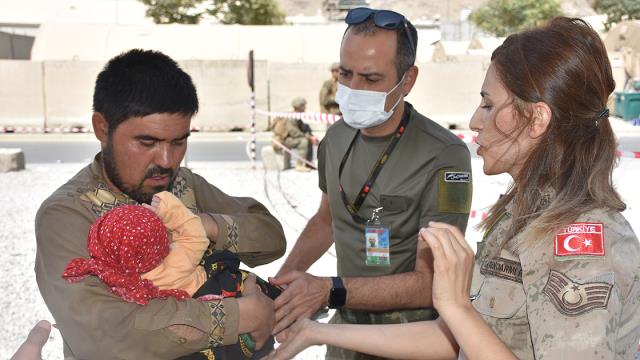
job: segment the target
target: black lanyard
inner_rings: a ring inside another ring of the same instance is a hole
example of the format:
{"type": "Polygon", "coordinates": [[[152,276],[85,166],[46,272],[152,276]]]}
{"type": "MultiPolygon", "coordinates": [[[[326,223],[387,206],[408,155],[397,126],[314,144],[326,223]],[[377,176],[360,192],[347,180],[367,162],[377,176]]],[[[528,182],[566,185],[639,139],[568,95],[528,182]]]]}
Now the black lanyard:
{"type": "Polygon", "coordinates": [[[365,199],[371,190],[376,179],[389,158],[395,147],[404,133],[410,117],[408,112],[405,112],[400,123],[397,128],[385,151],[382,152],[353,203],[349,202],[347,196],[341,183],[341,177],[344,167],[360,131],[359,129],[354,136],[340,164],[338,178],[339,192],[347,210],[355,222],[361,224],[366,224],[367,220],[360,216],[358,212],[365,199]]]}

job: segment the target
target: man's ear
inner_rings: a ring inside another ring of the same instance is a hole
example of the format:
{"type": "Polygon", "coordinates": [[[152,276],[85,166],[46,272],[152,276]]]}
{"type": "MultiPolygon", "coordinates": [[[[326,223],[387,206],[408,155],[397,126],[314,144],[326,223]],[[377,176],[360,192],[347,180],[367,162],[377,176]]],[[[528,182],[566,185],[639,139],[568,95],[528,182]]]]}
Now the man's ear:
{"type": "Polygon", "coordinates": [[[407,96],[410,92],[415,84],[419,71],[417,66],[414,65],[409,68],[405,74],[405,76],[404,81],[402,85],[402,89],[404,96],[407,96]]]}
{"type": "Polygon", "coordinates": [[[106,146],[108,139],[108,135],[109,129],[107,121],[102,114],[98,112],[94,112],[92,116],[92,124],[95,136],[100,142],[103,147],[106,146]]]}
{"type": "Polygon", "coordinates": [[[529,134],[531,138],[537,138],[541,136],[545,133],[549,126],[552,116],[552,112],[550,108],[545,102],[540,102],[533,104],[533,110],[532,108],[533,121],[529,129],[529,134]]]}

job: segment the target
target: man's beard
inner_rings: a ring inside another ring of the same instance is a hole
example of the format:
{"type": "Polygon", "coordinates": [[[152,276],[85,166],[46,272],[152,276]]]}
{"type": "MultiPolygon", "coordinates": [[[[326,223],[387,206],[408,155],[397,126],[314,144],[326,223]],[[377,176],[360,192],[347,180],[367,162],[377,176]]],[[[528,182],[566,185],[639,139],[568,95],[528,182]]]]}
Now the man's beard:
{"type": "Polygon", "coordinates": [[[169,168],[165,168],[158,166],[154,166],[146,172],[140,183],[132,187],[124,184],[113,158],[113,146],[111,141],[108,141],[106,148],[102,151],[102,160],[104,169],[109,180],[122,192],[137,202],[150,204],[154,194],[171,188],[175,179],[175,175],[173,169],[169,168]],[[143,184],[146,179],[156,176],[166,174],[169,178],[169,182],[167,186],[154,186],[152,192],[147,192],[143,191],[143,184]]]}

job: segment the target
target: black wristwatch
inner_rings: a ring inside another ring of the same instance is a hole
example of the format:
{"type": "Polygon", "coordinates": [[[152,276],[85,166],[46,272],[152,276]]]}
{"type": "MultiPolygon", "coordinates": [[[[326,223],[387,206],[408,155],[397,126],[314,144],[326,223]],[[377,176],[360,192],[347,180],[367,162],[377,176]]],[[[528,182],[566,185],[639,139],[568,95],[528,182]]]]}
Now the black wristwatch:
{"type": "Polygon", "coordinates": [[[336,309],[340,309],[345,305],[346,301],[347,291],[343,284],[341,277],[331,277],[333,285],[330,291],[329,300],[329,308],[336,309]]]}

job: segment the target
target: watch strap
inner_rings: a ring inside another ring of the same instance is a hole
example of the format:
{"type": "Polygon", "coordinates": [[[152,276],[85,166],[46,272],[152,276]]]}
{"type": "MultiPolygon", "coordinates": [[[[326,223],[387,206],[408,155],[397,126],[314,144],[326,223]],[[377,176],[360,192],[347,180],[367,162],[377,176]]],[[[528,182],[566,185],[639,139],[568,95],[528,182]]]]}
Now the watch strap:
{"type": "Polygon", "coordinates": [[[337,288],[344,288],[344,285],[341,277],[331,277],[332,281],[332,288],[336,289],[337,288]]]}
{"type": "Polygon", "coordinates": [[[346,303],[347,290],[344,286],[342,279],[339,277],[332,277],[332,288],[329,295],[329,308],[335,309],[339,309],[343,307],[346,303]]]}

